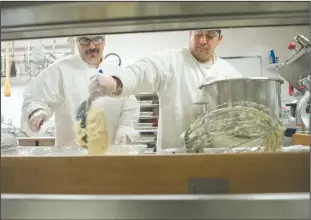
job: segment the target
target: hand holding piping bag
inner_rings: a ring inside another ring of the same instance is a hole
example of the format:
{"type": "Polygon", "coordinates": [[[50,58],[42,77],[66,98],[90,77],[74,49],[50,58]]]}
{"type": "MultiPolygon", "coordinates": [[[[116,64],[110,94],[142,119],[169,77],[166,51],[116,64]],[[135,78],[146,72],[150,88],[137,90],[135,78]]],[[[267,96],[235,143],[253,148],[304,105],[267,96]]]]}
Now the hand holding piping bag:
{"type": "Polygon", "coordinates": [[[92,77],[91,77],[88,88],[89,90],[89,97],[93,99],[97,97],[104,96],[111,96],[112,93],[116,91],[117,84],[115,79],[112,77],[108,75],[104,75],[102,70],[100,68],[98,74],[92,77]]]}

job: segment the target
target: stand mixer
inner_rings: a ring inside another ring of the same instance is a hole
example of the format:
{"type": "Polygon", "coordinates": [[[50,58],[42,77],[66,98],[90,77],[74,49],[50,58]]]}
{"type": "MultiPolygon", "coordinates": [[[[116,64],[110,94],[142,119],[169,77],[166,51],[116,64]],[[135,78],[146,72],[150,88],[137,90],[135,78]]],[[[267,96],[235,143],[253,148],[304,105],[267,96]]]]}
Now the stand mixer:
{"type": "Polygon", "coordinates": [[[310,139],[310,96],[310,42],[307,38],[300,34],[293,39],[300,45],[299,49],[295,48],[295,44],[291,43],[288,49],[295,49],[295,54],[294,54],[284,62],[277,66],[277,71],[296,91],[293,95],[297,98],[291,103],[286,104],[286,108],[282,110],[284,111],[282,116],[284,125],[287,127],[287,132],[285,132],[285,136],[290,137],[295,133],[298,134],[303,134],[300,136],[306,139],[310,139]]]}

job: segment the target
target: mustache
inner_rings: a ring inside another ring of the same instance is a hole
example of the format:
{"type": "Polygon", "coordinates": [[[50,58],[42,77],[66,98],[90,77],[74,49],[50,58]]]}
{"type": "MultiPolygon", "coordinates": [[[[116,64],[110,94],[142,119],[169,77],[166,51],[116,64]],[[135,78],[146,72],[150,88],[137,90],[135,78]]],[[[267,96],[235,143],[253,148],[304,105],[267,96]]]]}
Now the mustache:
{"type": "Polygon", "coordinates": [[[201,49],[208,50],[210,48],[202,46],[199,46],[196,48],[201,49]]]}
{"type": "Polygon", "coordinates": [[[94,49],[89,49],[85,51],[86,54],[95,53],[99,53],[99,49],[97,48],[92,48],[94,49]]]}

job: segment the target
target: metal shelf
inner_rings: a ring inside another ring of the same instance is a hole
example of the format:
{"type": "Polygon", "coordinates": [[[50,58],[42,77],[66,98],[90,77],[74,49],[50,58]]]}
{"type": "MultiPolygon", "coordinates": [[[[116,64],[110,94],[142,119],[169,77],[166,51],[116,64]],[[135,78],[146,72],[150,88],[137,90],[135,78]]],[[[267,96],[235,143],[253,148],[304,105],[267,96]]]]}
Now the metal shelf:
{"type": "Polygon", "coordinates": [[[206,28],[226,28],[249,27],[279,26],[306,25],[310,24],[310,2],[194,2],[64,2],[54,2],[50,4],[38,3],[38,4],[26,6],[21,4],[14,7],[8,7],[4,1],[1,6],[1,40],[8,40],[61,37],[93,34],[102,34],[129,33],[153,31],[167,31],[206,28]]]}
{"type": "Polygon", "coordinates": [[[145,129],[146,128],[142,129],[134,129],[137,131],[141,133],[146,133],[150,132],[155,133],[157,132],[157,128],[145,129]]]}
{"type": "Polygon", "coordinates": [[[304,193],[255,194],[205,195],[111,195],[51,195],[1,194],[1,215],[2,219],[105,219],[309,219],[310,215],[309,211],[310,207],[310,193],[304,193]],[[56,210],[65,210],[63,211],[54,211],[56,210]]]}
{"type": "Polygon", "coordinates": [[[139,119],[158,119],[158,116],[140,116],[139,119]]]}
{"type": "Polygon", "coordinates": [[[155,93],[142,93],[137,95],[135,96],[140,98],[141,97],[154,97],[158,95],[155,93]]]}
{"type": "MultiPolygon", "coordinates": [[[[153,114],[151,115],[140,115],[139,119],[140,121],[145,120],[159,119],[158,118],[158,112],[159,106],[158,101],[158,97],[156,93],[144,93],[136,95],[136,98],[140,101],[141,114],[143,114],[148,108],[151,110],[146,111],[151,113],[153,114]],[[152,104],[155,103],[157,104],[152,104]]],[[[156,127],[137,127],[136,130],[143,134],[146,133],[153,133],[152,136],[154,136],[154,140],[150,141],[139,141],[135,143],[139,144],[146,144],[149,146],[155,146],[151,148],[154,149],[156,148],[157,130],[159,129],[156,127]]],[[[143,124],[146,122],[140,122],[143,124]]]]}
{"type": "Polygon", "coordinates": [[[154,141],[150,142],[146,141],[135,141],[132,143],[137,144],[155,144],[158,142],[154,141]]]}
{"type": "Polygon", "coordinates": [[[140,104],[141,109],[142,108],[146,108],[157,107],[160,105],[158,104],[140,104]]]}

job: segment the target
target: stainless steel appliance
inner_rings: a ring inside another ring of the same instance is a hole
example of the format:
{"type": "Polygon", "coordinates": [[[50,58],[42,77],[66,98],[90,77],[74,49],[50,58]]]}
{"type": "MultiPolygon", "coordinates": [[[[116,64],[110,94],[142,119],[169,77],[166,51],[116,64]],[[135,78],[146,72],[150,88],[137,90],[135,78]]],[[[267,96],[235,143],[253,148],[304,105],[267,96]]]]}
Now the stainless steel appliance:
{"type": "MultiPolygon", "coordinates": [[[[310,2],[304,2],[244,2],[94,2],[40,2],[24,4],[20,2],[2,2],[1,7],[1,40],[14,40],[51,37],[76,36],[82,33],[87,35],[96,34],[128,33],[150,31],[163,31],[208,28],[225,28],[304,25],[310,25],[310,2]]],[[[161,219],[178,218],[197,219],[226,219],[230,218],[249,219],[309,219],[309,211],[310,199],[309,194],[297,195],[282,194],[274,195],[246,195],[208,196],[160,197],[156,198],[153,194],[147,198],[112,197],[92,196],[58,196],[53,198],[45,195],[1,195],[1,217],[5,219],[46,219],[91,218],[96,219],[115,218],[124,219],[128,218],[145,219],[152,218],[161,219]]]]}
{"type": "Polygon", "coordinates": [[[310,42],[307,38],[300,34],[293,39],[300,45],[300,49],[297,50],[293,55],[277,66],[277,72],[297,90],[303,92],[301,88],[302,85],[308,88],[310,83],[308,77],[310,74],[310,42]]]}
{"type": "Polygon", "coordinates": [[[309,193],[288,193],[286,194],[270,194],[234,195],[133,195],[43,195],[24,195],[1,194],[1,215],[2,219],[270,219],[309,219],[310,196],[309,193]]]}
{"type": "Polygon", "coordinates": [[[261,77],[254,77],[250,78],[242,78],[219,80],[200,86],[200,89],[204,91],[204,95],[209,111],[217,109],[220,106],[226,103],[232,103],[242,101],[247,101],[252,102],[263,105],[271,109],[274,114],[277,118],[281,118],[281,85],[283,82],[283,80],[277,78],[261,77]]]}
{"type": "MultiPolygon", "coordinates": [[[[289,107],[289,111],[292,114],[284,114],[285,122],[289,121],[292,122],[294,116],[296,125],[296,133],[310,133],[310,117],[309,113],[310,109],[310,41],[304,35],[298,34],[294,39],[300,46],[293,55],[280,64],[279,64],[277,68],[277,72],[302,95],[297,97],[297,101],[287,104],[289,107]]],[[[288,128],[291,129],[292,123],[288,123],[288,128]]]]}

